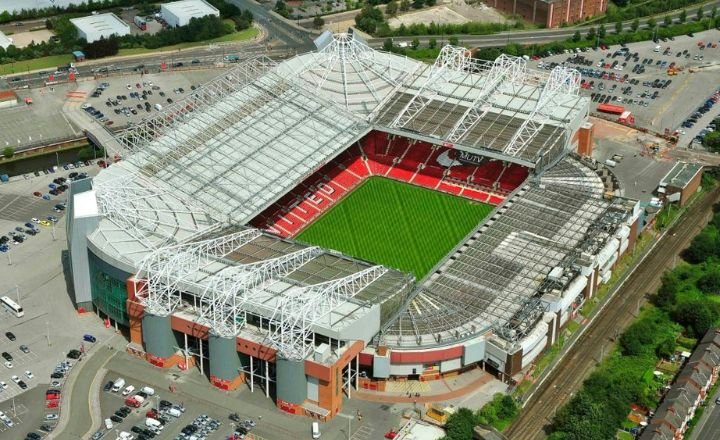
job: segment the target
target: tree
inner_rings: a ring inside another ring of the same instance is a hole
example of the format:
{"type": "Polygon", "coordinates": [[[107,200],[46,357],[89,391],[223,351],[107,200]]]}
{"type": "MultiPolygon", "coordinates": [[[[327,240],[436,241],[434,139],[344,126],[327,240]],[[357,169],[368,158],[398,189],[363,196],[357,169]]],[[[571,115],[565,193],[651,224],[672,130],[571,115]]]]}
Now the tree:
{"type": "Polygon", "coordinates": [[[713,325],[715,320],[718,316],[717,309],[711,304],[703,300],[691,300],[678,305],[672,315],[674,320],[687,328],[688,332],[693,336],[698,337],[702,337],[713,325]]]}
{"type": "Polygon", "coordinates": [[[395,0],[391,0],[387,5],[385,11],[385,13],[389,16],[394,16],[397,14],[399,6],[397,1],[395,0]]]}
{"type": "Polygon", "coordinates": [[[424,0],[413,0],[413,1],[412,5],[414,9],[422,9],[425,4],[424,0]]]}
{"type": "Polygon", "coordinates": [[[666,15],[663,20],[664,20],[664,25],[665,27],[669,27],[672,23],[672,18],[668,15],[666,15]]]}
{"type": "Polygon", "coordinates": [[[696,15],[697,21],[703,20],[702,19],[704,15],[704,11],[702,6],[700,6],[697,10],[696,15]]]}
{"type": "Polygon", "coordinates": [[[710,15],[711,18],[714,19],[716,18],[717,14],[717,6],[714,5],[711,10],[710,15]]]}
{"type": "Polygon", "coordinates": [[[716,151],[720,151],[720,132],[713,132],[715,131],[706,133],[703,139],[703,145],[712,150],[716,151]]]}
{"type": "Polygon", "coordinates": [[[382,11],[378,8],[371,5],[367,4],[355,18],[355,21],[358,28],[368,33],[373,34],[377,30],[378,26],[384,23],[384,17],[382,11]]]}
{"type": "Polygon", "coordinates": [[[91,145],[90,146],[83,148],[78,151],[78,160],[85,161],[94,159],[98,157],[103,157],[105,154],[104,150],[100,147],[95,147],[91,145]]]}
{"type": "Polygon", "coordinates": [[[383,43],[383,50],[387,52],[391,52],[393,48],[393,42],[391,38],[386,38],[383,43]]]}
{"type": "Polygon", "coordinates": [[[658,357],[664,359],[668,359],[672,357],[675,351],[675,345],[676,347],[675,341],[672,337],[668,337],[661,341],[657,346],[655,352],[658,357]]]}
{"type": "Polygon", "coordinates": [[[671,309],[676,304],[677,293],[679,289],[679,283],[676,275],[672,272],[667,272],[663,274],[660,288],[658,290],[657,294],[652,297],[652,302],[658,307],[665,310],[671,309]]]}
{"type": "Polygon", "coordinates": [[[715,270],[714,270],[703,275],[697,280],[696,285],[702,292],[710,294],[720,294],[720,272],[715,270]]]}
{"type": "Polygon", "coordinates": [[[631,24],[631,28],[632,32],[637,32],[638,29],[640,24],[639,19],[635,19],[631,24]]]}
{"type": "Polygon", "coordinates": [[[413,38],[413,40],[411,42],[411,46],[413,50],[415,50],[419,48],[420,42],[418,38],[413,38]]]}
{"type": "Polygon", "coordinates": [[[683,251],[683,258],[690,263],[694,264],[701,263],[707,260],[711,257],[717,255],[719,245],[717,235],[718,237],[717,230],[714,231],[710,230],[716,228],[706,228],[697,235],[692,241],[689,247],[683,251]]]}
{"type": "Polygon", "coordinates": [[[408,0],[401,0],[399,8],[400,11],[405,12],[409,10],[410,8],[410,1],[408,0]]]}
{"type": "Polygon", "coordinates": [[[650,29],[654,29],[657,25],[655,18],[651,17],[646,21],[647,28],[650,29]]]}
{"type": "Polygon", "coordinates": [[[518,412],[518,408],[516,403],[512,396],[508,395],[503,395],[500,400],[499,407],[497,412],[498,418],[506,420],[513,418],[518,412]]]}
{"type": "Polygon", "coordinates": [[[459,41],[458,37],[454,36],[450,36],[448,39],[449,44],[454,46],[458,46],[459,45],[459,41]]]}
{"type": "Polygon", "coordinates": [[[604,24],[601,24],[598,29],[598,36],[602,41],[606,36],[607,31],[604,24]]]}
{"type": "Polygon", "coordinates": [[[3,155],[5,158],[9,158],[13,157],[14,153],[15,152],[13,147],[8,147],[10,146],[3,148],[3,155]]]}
{"type": "Polygon", "coordinates": [[[575,32],[572,37],[572,41],[575,42],[577,42],[581,40],[581,36],[580,31],[575,31],[575,32]]]}
{"type": "Polygon", "coordinates": [[[325,24],[324,19],[319,16],[316,16],[313,20],[313,27],[317,29],[319,29],[325,24]]]}
{"type": "Polygon", "coordinates": [[[594,27],[590,27],[586,36],[587,40],[594,41],[596,37],[596,31],[594,27]]]}
{"type": "Polygon", "coordinates": [[[446,430],[447,434],[445,439],[450,440],[466,440],[472,438],[475,425],[475,418],[473,412],[467,408],[461,408],[449,417],[446,424],[446,430]]]}
{"type": "Polygon", "coordinates": [[[618,34],[622,33],[623,29],[623,25],[621,21],[619,21],[615,23],[615,33],[618,34]]]}
{"type": "Polygon", "coordinates": [[[685,9],[683,9],[680,14],[679,16],[679,20],[681,23],[685,23],[687,19],[687,13],[685,9]]]}
{"type": "Polygon", "coordinates": [[[434,38],[430,38],[428,42],[428,47],[431,49],[435,49],[437,46],[437,40],[434,38]]]}
{"type": "Polygon", "coordinates": [[[435,6],[436,4],[436,0],[425,0],[425,4],[428,6],[435,6]]]}
{"type": "Polygon", "coordinates": [[[277,0],[276,4],[275,5],[274,11],[285,18],[286,18],[290,17],[291,13],[291,11],[283,0],[277,0]]]}

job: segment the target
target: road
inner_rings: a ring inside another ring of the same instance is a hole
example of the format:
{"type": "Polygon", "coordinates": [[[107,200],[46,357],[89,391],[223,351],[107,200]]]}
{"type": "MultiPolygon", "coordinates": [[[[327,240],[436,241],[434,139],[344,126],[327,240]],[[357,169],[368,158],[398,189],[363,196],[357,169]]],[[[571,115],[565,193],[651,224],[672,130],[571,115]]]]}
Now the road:
{"type": "Polygon", "coordinates": [[[85,434],[90,430],[93,424],[94,399],[91,395],[91,384],[96,380],[96,374],[116,352],[105,346],[97,348],[95,353],[82,362],[78,362],[74,368],[81,370],[70,372],[75,377],[65,385],[62,405],[63,409],[58,426],[51,437],[60,440],[70,440],[86,438],[85,434]]]}
{"type": "Polygon", "coordinates": [[[701,417],[698,421],[688,440],[714,440],[720,438],[720,405],[716,404],[716,399],[720,398],[720,395],[716,395],[707,397],[707,404],[701,417]]]}
{"type": "Polygon", "coordinates": [[[265,6],[251,0],[228,0],[228,2],[234,4],[240,8],[252,12],[254,18],[258,23],[266,28],[271,42],[276,39],[288,46],[296,49],[300,52],[306,52],[315,48],[312,42],[314,35],[307,30],[293,25],[271,13],[265,6]]]}
{"type": "Polygon", "coordinates": [[[720,199],[720,187],[693,204],[686,213],[647,256],[645,260],[626,280],[624,284],[609,301],[607,305],[579,338],[572,349],[559,361],[527,403],[520,416],[506,432],[507,437],[516,440],[530,440],[546,438],[544,432],[556,411],[566,403],[581,386],[583,381],[596,366],[602,354],[609,352],[613,344],[610,337],[628,326],[635,318],[635,314],[647,293],[656,291],[660,284],[660,279],[664,269],[670,268],[675,258],[690,242],[695,235],[704,227],[712,213],[712,205],[720,199]]]}

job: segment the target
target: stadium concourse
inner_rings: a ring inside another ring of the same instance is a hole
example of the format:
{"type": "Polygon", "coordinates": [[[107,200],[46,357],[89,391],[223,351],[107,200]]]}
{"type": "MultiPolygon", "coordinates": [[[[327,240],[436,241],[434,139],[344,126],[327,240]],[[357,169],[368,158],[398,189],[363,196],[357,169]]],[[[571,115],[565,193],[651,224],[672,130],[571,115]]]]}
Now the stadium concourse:
{"type": "Polygon", "coordinates": [[[160,367],[200,368],[217,388],[232,389],[245,382],[264,391],[283,411],[328,419],[336,415],[353,387],[383,390],[388,382],[404,377],[430,381],[480,366],[505,379],[525,369],[557,336],[560,329],[611,274],[614,263],[635,242],[640,208],[636,202],[613,196],[607,185],[607,171],[573,153],[586,150],[593,128],[587,123],[588,99],[578,95],[579,73],[560,66],[548,74],[528,72],[524,59],[502,56],[490,64],[472,59],[464,48],[445,46],[433,66],[371,49],[357,35],[325,33],[315,41],[318,50],[278,63],[262,57],[245,62],[165,109],[160,115],[117,135],[131,154],[91,179],[73,182],[69,202],[68,242],[76,306],[92,309],[128,330],[128,351],[160,367]],[[417,280],[409,274],[293,239],[305,226],[369,176],[382,176],[495,206],[428,274],[417,280]]]}

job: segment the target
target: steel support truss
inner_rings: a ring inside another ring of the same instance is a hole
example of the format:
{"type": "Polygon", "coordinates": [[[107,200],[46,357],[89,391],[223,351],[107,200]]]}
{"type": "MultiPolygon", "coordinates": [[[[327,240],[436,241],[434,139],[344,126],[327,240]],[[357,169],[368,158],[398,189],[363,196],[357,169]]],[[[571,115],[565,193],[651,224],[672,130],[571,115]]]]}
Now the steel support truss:
{"type": "Polygon", "coordinates": [[[322,249],[318,247],[308,247],[295,252],[272,259],[249,264],[229,267],[214,275],[201,295],[199,302],[200,322],[209,326],[214,333],[223,337],[231,338],[236,336],[245,323],[245,306],[254,302],[253,292],[269,281],[286,275],[290,273],[322,253],[322,249]]]}
{"type": "Polygon", "coordinates": [[[184,231],[194,235],[205,233],[217,228],[221,225],[216,222],[202,209],[193,205],[190,201],[179,200],[171,190],[163,188],[146,180],[140,174],[129,174],[121,177],[94,184],[99,213],[114,222],[134,238],[143,242],[154,250],[174,240],[178,231],[184,231]],[[182,216],[192,218],[192,222],[178,219],[182,216]],[[146,239],[150,236],[160,238],[159,242],[146,239]]]}
{"type": "Polygon", "coordinates": [[[524,82],[527,75],[527,67],[526,62],[523,58],[517,57],[512,57],[503,54],[492,63],[492,67],[485,75],[485,80],[481,85],[477,95],[472,104],[465,112],[447,136],[447,140],[452,143],[456,143],[465,136],[486,113],[488,109],[486,104],[491,101],[495,93],[500,86],[520,87],[524,82]]]}
{"type": "Polygon", "coordinates": [[[118,141],[132,152],[140,151],[146,146],[164,134],[171,133],[181,125],[187,114],[194,112],[214,103],[219,99],[240,89],[277,65],[273,60],[263,55],[248,60],[199,88],[184,99],[168,106],[162,112],[140,124],[122,131],[115,137],[118,141]]]}
{"type": "Polygon", "coordinates": [[[150,313],[161,316],[166,316],[172,313],[180,303],[180,292],[184,290],[191,285],[199,286],[197,275],[205,273],[209,276],[213,274],[207,268],[231,253],[236,249],[262,235],[261,231],[254,229],[247,229],[236,233],[199,242],[185,243],[162,248],[153,252],[143,259],[139,266],[138,277],[146,280],[146,284],[138,296],[140,301],[150,313]]]}
{"type": "Polygon", "coordinates": [[[557,98],[570,95],[577,96],[580,84],[580,73],[576,70],[560,66],[556,66],[551,72],[536,104],[533,110],[508,143],[504,149],[503,153],[514,157],[529,144],[549,120],[554,110],[561,104],[557,98]]]}
{"type": "Polygon", "coordinates": [[[439,95],[441,87],[452,79],[465,75],[472,71],[477,70],[473,64],[473,60],[469,55],[468,50],[462,47],[447,45],[442,48],[425,81],[417,92],[389,126],[393,128],[400,128],[404,127],[431,102],[439,95]]]}
{"type": "Polygon", "coordinates": [[[376,57],[376,51],[372,49],[361,39],[357,35],[348,33],[340,33],[331,35],[332,41],[321,49],[316,54],[301,57],[303,64],[298,75],[310,83],[317,92],[321,91],[329,76],[339,69],[342,78],[345,109],[349,108],[352,91],[352,85],[348,84],[347,73],[355,73],[374,98],[377,104],[381,103],[384,97],[379,95],[371,77],[373,75],[381,79],[396,90],[405,83],[405,79],[416,71],[420,65],[407,62],[403,63],[403,67],[413,67],[408,71],[400,68],[393,64],[394,57],[376,57]],[[309,78],[302,77],[306,73],[312,73],[313,77],[309,78]]]}
{"type": "Polygon", "coordinates": [[[349,301],[388,271],[384,266],[374,266],[343,278],[305,287],[299,287],[287,290],[277,302],[271,318],[271,329],[268,336],[272,345],[287,359],[304,360],[313,348],[312,335],[312,326],[330,317],[332,310],[344,303],[349,301]]]}

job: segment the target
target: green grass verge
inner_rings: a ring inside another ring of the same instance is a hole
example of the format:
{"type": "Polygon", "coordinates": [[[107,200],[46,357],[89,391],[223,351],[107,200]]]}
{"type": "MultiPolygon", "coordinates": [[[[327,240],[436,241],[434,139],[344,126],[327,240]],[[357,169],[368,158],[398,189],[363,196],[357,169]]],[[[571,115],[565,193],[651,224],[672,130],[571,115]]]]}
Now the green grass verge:
{"type": "Polygon", "coordinates": [[[258,32],[258,28],[252,27],[245,30],[229,34],[209,40],[198,42],[191,42],[178,44],[154,49],[141,48],[132,48],[120,49],[119,54],[121,56],[143,54],[166,51],[179,50],[194,47],[203,46],[214,43],[233,42],[237,42],[249,40],[257,36],[258,32]]]}
{"type": "MultiPolygon", "coordinates": [[[[251,28],[206,41],[199,42],[185,43],[153,49],[141,48],[134,48],[120,49],[118,56],[125,56],[183,49],[193,47],[202,46],[215,43],[230,42],[237,42],[249,40],[257,36],[259,30],[252,26],[251,28]]],[[[6,75],[18,73],[25,73],[36,70],[45,69],[53,69],[58,66],[72,62],[72,56],[69,54],[64,54],[37,58],[30,60],[0,65],[0,75],[6,75]]]]}
{"type": "Polygon", "coordinates": [[[617,432],[616,439],[619,440],[633,440],[634,438],[634,436],[628,432],[620,430],[617,432]]]}
{"type": "Polygon", "coordinates": [[[492,211],[493,206],[380,177],[374,177],[369,179],[298,236],[298,240],[338,250],[356,257],[414,274],[419,280],[464,237],[478,222],[492,211]]]}
{"type": "Polygon", "coordinates": [[[44,57],[23,61],[19,61],[12,63],[0,65],[0,75],[6,75],[16,73],[26,73],[30,71],[42,69],[53,69],[61,65],[66,64],[72,61],[72,56],[69,54],[64,54],[62,55],[56,55],[44,57]]]}

